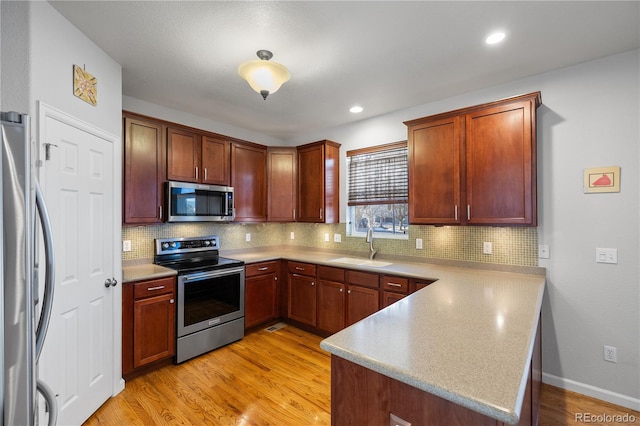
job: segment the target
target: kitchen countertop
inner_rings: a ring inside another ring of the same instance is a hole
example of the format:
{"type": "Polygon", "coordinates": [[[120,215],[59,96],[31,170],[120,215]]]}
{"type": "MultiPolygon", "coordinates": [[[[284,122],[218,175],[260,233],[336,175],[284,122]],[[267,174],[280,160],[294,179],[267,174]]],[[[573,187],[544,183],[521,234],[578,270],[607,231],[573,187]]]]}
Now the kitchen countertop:
{"type": "Polygon", "coordinates": [[[312,250],[285,250],[256,251],[252,253],[236,253],[229,255],[249,263],[283,258],[318,264],[419,278],[437,279],[436,282],[322,341],[320,346],[332,354],[500,421],[513,424],[519,421],[540,314],[545,283],[544,275],[523,274],[381,259],[392,264],[380,267],[334,262],[345,255],[312,250]]]}
{"type": "Polygon", "coordinates": [[[127,266],[123,266],[122,270],[123,272],[123,283],[126,283],[135,281],[148,280],[177,275],[177,271],[151,263],[140,264],[127,266]]]}
{"type": "MultiPolygon", "coordinates": [[[[260,249],[220,252],[224,256],[250,263],[284,259],[337,267],[438,281],[322,341],[320,346],[332,354],[503,422],[514,424],[519,420],[541,308],[545,282],[542,268],[533,268],[533,273],[507,272],[469,267],[442,265],[378,257],[373,265],[365,257],[298,247],[268,247],[260,249]]],[[[123,267],[124,282],[175,275],[175,271],[148,263],[123,267]]],[[[515,267],[513,271],[532,269],[515,267]]]]}

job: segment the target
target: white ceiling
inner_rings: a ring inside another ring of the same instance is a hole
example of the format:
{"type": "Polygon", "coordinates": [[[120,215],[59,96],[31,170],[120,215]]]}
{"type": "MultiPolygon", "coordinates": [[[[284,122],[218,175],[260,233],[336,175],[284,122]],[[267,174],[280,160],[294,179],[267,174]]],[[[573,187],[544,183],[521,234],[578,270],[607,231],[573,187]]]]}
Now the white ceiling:
{"type": "Polygon", "coordinates": [[[640,47],[640,1],[584,1],[416,1],[402,2],[362,1],[347,2],[337,1],[174,1],[52,1],[53,6],[122,66],[124,95],[150,102],[286,140],[294,135],[347,123],[518,79],[543,72],[640,47]],[[260,49],[272,50],[275,61],[289,67],[292,79],[264,101],[236,74],[239,63],[257,58],[255,52],[260,49]],[[499,28],[508,35],[501,45],[488,46],[484,42],[485,36],[499,28]],[[347,112],[354,103],[361,105],[365,112],[355,115],[347,112]]]}

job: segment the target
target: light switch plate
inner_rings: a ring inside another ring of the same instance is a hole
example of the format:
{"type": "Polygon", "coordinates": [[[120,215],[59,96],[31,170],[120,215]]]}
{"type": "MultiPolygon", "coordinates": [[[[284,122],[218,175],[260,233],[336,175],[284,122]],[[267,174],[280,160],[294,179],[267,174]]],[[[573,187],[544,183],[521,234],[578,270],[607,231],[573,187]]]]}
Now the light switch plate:
{"type": "Polygon", "coordinates": [[[129,252],[133,249],[132,248],[131,240],[123,240],[122,245],[122,251],[125,252],[129,252]]]}
{"type": "Polygon", "coordinates": [[[617,249],[613,248],[596,248],[596,262],[599,263],[618,264],[617,255],[617,249]]]}
{"type": "Polygon", "coordinates": [[[330,240],[330,235],[329,233],[325,233],[324,236],[324,240],[325,242],[329,242],[330,240]]]}
{"type": "Polygon", "coordinates": [[[483,245],[483,254],[491,255],[492,253],[492,242],[484,242],[483,245]]]}
{"type": "Polygon", "coordinates": [[[293,231],[291,231],[290,234],[290,239],[293,240],[295,239],[295,235],[293,231]]]}
{"type": "Polygon", "coordinates": [[[423,249],[423,240],[421,238],[417,238],[416,241],[416,249],[420,249],[419,250],[423,249]]]}
{"type": "Polygon", "coordinates": [[[340,243],[341,241],[341,234],[334,234],[334,242],[340,243]]]}
{"type": "Polygon", "coordinates": [[[251,240],[251,235],[250,233],[246,233],[245,237],[246,241],[246,242],[250,242],[251,240]]]}

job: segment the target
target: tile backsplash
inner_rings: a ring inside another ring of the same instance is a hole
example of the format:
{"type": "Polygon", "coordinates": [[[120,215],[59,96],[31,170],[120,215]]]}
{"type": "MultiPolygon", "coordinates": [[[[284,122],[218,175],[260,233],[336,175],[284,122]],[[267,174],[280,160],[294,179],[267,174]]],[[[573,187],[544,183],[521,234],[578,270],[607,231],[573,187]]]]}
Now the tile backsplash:
{"type": "MultiPolygon", "coordinates": [[[[364,255],[368,253],[369,247],[364,238],[346,236],[346,224],[268,223],[250,224],[189,223],[136,226],[123,226],[123,240],[130,240],[132,244],[132,251],[122,253],[122,260],[151,259],[154,254],[154,238],[162,238],[219,235],[222,247],[227,250],[243,249],[276,245],[286,245],[357,252],[364,255]],[[341,242],[334,242],[334,234],[341,234],[341,242]],[[329,234],[329,242],[325,242],[325,234],[329,234]],[[295,239],[289,239],[292,231],[295,239]],[[246,241],[249,234],[251,241],[246,241]]],[[[413,225],[409,227],[409,238],[404,240],[380,238],[374,239],[374,245],[380,256],[393,255],[523,266],[538,266],[538,248],[537,228],[523,227],[490,227],[460,226],[442,227],[413,225]],[[492,255],[483,254],[483,242],[492,242],[492,255]],[[423,239],[423,250],[415,249],[417,237],[423,239]]]]}

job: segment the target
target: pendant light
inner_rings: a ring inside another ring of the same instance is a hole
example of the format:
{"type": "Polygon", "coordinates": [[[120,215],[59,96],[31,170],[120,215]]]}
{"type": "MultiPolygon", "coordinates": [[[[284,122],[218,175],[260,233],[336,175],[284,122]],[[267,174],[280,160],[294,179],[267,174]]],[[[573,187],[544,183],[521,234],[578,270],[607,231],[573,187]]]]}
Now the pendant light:
{"type": "Polygon", "coordinates": [[[278,63],[269,61],[273,56],[272,52],[265,50],[260,50],[255,53],[260,59],[242,63],[238,69],[239,75],[248,82],[252,89],[261,94],[265,101],[267,96],[277,91],[283,83],[287,82],[290,78],[290,74],[286,67],[278,63]]]}

